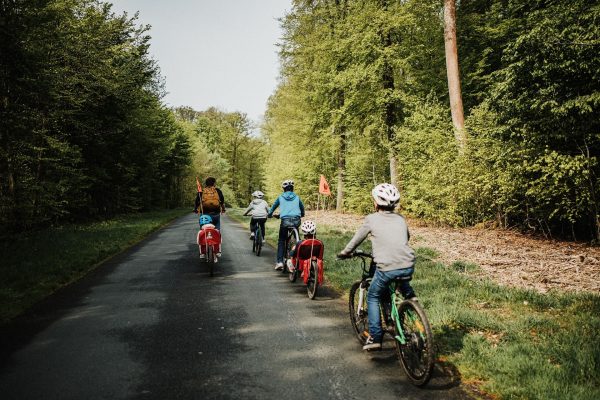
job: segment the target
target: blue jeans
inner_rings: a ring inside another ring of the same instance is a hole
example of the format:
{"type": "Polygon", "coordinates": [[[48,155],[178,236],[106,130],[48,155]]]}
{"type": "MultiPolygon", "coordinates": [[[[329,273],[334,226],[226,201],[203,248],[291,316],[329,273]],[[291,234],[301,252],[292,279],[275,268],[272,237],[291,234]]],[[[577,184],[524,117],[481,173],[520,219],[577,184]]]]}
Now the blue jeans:
{"type": "Polygon", "coordinates": [[[291,217],[287,218],[282,218],[279,231],[278,243],[277,256],[277,263],[283,263],[284,258],[285,246],[285,242],[287,238],[287,228],[290,227],[296,227],[296,228],[300,226],[301,218],[299,217],[291,217]]]}
{"type": "Polygon", "coordinates": [[[212,224],[215,225],[216,229],[220,231],[220,213],[212,214],[214,213],[206,213],[211,217],[212,221],[212,224]]]}
{"type": "MultiPolygon", "coordinates": [[[[381,321],[380,308],[380,299],[385,298],[389,298],[389,286],[391,281],[397,277],[412,276],[415,268],[408,268],[389,271],[383,271],[376,269],[367,293],[368,323],[369,321],[369,333],[375,342],[381,342],[383,337],[383,333],[381,321]]],[[[408,281],[403,281],[400,288],[402,295],[406,298],[414,296],[414,291],[408,281]]]]}

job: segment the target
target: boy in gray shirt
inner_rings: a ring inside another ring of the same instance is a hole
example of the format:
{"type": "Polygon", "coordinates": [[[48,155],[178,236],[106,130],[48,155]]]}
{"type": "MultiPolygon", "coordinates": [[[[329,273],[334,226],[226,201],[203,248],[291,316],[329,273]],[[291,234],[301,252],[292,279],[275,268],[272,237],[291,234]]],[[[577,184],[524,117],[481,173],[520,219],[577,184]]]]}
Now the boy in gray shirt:
{"type": "MultiPolygon", "coordinates": [[[[380,299],[388,293],[388,287],[391,281],[399,277],[413,276],[415,260],[414,250],[408,245],[409,235],[408,229],[405,219],[394,211],[400,199],[399,191],[394,185],[383,183],[375,187],[371,192],[376,209],[376,213],[368,215],[359,229],[347,245],[337,257],[346,259],[370,234],[371,238],[374,260],[377,265],[367,295],[367,301],[369,325],[369,336],[363,348],[365,350],[381,349],[381,344],[383,337],[380,312],[380,299]]],[[[408,281],[403,281],[400,289],[404,298],[415,298],[415,293],[408,281]]]]}

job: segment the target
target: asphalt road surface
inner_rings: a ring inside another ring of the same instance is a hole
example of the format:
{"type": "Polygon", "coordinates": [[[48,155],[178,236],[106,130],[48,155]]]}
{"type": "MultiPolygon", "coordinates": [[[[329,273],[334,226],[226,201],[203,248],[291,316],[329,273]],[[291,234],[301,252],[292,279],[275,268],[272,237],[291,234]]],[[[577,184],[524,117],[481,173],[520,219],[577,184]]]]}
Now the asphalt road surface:
{"type": "Polygon", "coordinates": [[[363,352],[351,329],[344,300],[327,291],[312,301],[307,298],[304,286],[290,283],[285,275],[273,270],[275,250],[268,245],[259,258],[252,254],[247,229],[226,217],[222,219],[223,255],[212,278],[199,262],[195,242],[197,223],[194,215],[180,219],[105,264],[76,284],[61,291],[1,332],[0,373],[0,399],[20,399],[286,399],[462,399],[467,397],[457,381],[438,372],[425,388],[416,388],[409,383],[396,359],[391,342],[387,342],[383,351],[374,353],[363,352]]]}

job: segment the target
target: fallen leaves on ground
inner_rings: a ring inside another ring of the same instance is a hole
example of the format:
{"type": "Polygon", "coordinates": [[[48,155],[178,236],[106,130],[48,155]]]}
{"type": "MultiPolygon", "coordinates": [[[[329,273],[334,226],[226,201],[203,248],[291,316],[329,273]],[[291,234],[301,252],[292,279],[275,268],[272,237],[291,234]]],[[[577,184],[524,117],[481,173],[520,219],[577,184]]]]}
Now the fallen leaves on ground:
{"type": "MultiPolygon", "coordinates": [[[[418,220],[408,219],[412,247],[428,247],[436,250],[439,254],[439,261],[448,265],[458,261],[476,264],[481,267],[481,272],[471,272],[477,276],[491,279],[499,284],[532,289],[543,293],[553,289],[575,291],[586,291],[600,293],[600,248],[581,243],[537,238],[511,230],[466,228],[435,227],[429,226],[418,220]]],[[[336,228],[345,232],[354,232],[361,224],[364,217],[352,214],[342,214],[329,211],[308,212],[307,216],[320,224],[336,228]]]]}

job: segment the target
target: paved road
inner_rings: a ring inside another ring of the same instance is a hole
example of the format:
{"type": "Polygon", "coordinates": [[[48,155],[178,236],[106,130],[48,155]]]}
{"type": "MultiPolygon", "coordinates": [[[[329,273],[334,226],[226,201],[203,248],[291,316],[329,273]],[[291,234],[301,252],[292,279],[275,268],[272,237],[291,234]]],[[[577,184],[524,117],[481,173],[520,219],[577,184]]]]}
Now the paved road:
{"type": "Polygon", "coordinates": [[[301,284],[291,284],[283,274],[273,271],[274,250],[268,246],[260,257],[253,256],[245,228],[226,218],[222,220],[224,240],[223,255],[214,278],[199,264],[195,245],[196,219],[191,215],[179,219],[138,245],[108,262],[83,280],[54,296],[0,335],[2,350],[0,354],[0,395],[1,399],[277,399],[460,399],[466,397],[456,383],[439,375],[423,390],[409,384],[397,363],[390,343],[379,353],[363,353],[351,332],[344,300],[328,295],[309,301],[301,284]]]}

